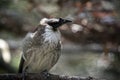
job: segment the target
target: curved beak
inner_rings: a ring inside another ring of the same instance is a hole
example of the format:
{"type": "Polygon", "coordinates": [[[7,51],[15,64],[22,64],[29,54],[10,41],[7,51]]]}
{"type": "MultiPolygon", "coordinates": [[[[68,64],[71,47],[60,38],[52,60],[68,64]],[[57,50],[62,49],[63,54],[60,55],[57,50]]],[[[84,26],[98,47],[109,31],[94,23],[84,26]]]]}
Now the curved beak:
{"type": "Polygon", "coordinates": [[[73,22],[70,20],[66,20],[63,22],[68,23],[73,22]]]}
{"type": "Polygon", "coordinates": [[[59,18],[60,22],[63,23],[63,24],[73,22],[70,20],[59,18]]]}

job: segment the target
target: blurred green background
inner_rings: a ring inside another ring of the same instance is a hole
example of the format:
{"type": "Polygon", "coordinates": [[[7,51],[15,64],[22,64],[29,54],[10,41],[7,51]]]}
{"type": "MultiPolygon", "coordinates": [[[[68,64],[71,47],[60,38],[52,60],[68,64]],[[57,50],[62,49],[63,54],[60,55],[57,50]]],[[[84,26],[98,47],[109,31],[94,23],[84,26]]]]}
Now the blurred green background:
{"type": "Polygon", "coordinates": [[[50,72],[55,74],[66,75],[75,75],[84,77],[87,76],[92,76],[98,78],[110,80],[120,80],[120,45],[119,47],[120,41],[120,25],[119,20],[120,14],[119,16],[120,11],[119,6],[120,8],[120,1],[118,0],[65,0],[0,0],[0,73],[17,73],[18,68],[21,54],[21,49],[22,41],[27,33],[28,32],[32,30],[38,25],[40,20],[45,17],[48,18],[56,17],[57,18],[61,17],[64,18],[69,19],[73,21],[73,23],[68,25],[63,25],[60,29],[62,36],[61,41],[62,39],[62,54],[57,64],[52,68],[50,72]]]}

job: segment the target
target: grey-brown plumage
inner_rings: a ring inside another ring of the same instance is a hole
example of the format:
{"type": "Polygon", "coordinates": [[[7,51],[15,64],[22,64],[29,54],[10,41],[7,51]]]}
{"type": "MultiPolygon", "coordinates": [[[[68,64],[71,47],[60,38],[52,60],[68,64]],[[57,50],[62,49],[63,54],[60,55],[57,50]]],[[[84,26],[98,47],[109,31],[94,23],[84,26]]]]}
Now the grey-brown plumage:
{"type": "Polygon", "coordinates": [[[36,30],[33,32],[27,34],[23,42],[23,47],[22,45],[23,50],[23,54],[22,55],[20,64],[19,69],[19,73],[24,72],[22,71],[33,73],[39,73],[46,70],[47,71],[48,71],[55,65],[59,58],[60,54],[61,47],[60,40],[60,33],[58,29],[56,28],[58,27],[65,23],[69,22],[71,21],[60,19],[62,18],[58,19],[54,19],[55,18],[51,19],[45,19],[41,20],[41,26],[38,26],[36,30]]]}

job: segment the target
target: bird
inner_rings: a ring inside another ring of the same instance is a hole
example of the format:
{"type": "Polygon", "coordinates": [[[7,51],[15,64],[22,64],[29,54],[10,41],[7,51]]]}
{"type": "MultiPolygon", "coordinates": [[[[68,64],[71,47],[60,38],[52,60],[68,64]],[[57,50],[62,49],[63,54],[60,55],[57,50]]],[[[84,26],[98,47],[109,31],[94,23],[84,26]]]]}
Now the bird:
{"type": "Polygon", "coordinates": [[[72,22],[71,20],[60,18],[45,18],[41,19],[39,24],[36,29],[31,32],[28,33],[25,37],[23,41],[22,48],[22,52],[19,68],[18,72],[21,73],[25,72],[26,73],[40,73],[46,71],[48,72],[57,62],[60,56],[61,52],[61,34],[59,30],[59,27],[63,25],[64,24],[71,22],[72,22]]]}

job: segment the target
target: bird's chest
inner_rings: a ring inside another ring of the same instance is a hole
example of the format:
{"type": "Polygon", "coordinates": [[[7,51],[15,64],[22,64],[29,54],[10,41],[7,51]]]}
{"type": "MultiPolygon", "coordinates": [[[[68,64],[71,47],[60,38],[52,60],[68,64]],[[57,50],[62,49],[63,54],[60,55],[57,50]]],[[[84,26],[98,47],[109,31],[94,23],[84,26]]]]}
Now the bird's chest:
{"type": "Polygon", "coordinates": [[[60,55],[60,52],[59,52],[61,48],[60,41],[60,33],[58,31],[54,32],[52,30],[46,29],[45,28],[45,33],[42,34],[40,38],[38,37],[36,37],[34,38],[36,42],[35,43],[33,46],[35,47],[35,49],[33,57],[30,63],[30,67],[29,65],[30,70],[27,71],[33,72],[33,71],[37,72],[36,71],[40,72],[46,69],[49,70],[57,61],[60,55]],[[39,43],[40,40],[40,45],[39,43]],[[40,39],[41,38],[43,39],[40,39]]]}
{"type": "Polygon", "coordinates": [[[60,49],[60,46],[59,48],[60,44],[55,45],[57,46],[53,45],[52,45],[48,43],[47,43],[42,46],[40,47],[43,47],[39,49],[38,53],[35,53],[34,57],[32,61],[34,62],[31,64],[32,66],[31,65],[32,71],[38,72],[36,71],[40,72],[45,70],[49,70],[57,61],[60,55],[60,51],[59,53],[60,49]]]}
{"type": "Polygon", "coordinates": [[[55,31],[54,33],[54,31],[49,29],[45,29],[45,33],[44,33],[41,35],[42,37],[43,38],[41,42],[42,44],[40,47],[40,51],[42,49],[45,53],[49,53],[55,50],[56,50],[60,49],[61,45],[60,36],[61,36],[59,31],[55,31]]]}
{"type": "Polygon", "coordinates": [[[43,43],[47,43],[52,45],[57,44],[60,40],[60,36],[61,36],[59,31],[54,31],[50,29],[45,29],[45,33],[43,35],[42,33],[43,40],[44,38],[43,43]]]}

